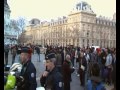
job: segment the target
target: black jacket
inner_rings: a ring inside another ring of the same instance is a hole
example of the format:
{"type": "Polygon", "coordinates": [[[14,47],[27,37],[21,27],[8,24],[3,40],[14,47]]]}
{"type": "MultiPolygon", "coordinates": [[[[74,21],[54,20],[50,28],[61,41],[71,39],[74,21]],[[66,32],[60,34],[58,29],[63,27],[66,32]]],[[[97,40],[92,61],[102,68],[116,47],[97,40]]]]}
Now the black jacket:
{"type": "Polygon", "coordinates": [[[21,76],[25,79],[23,80],[25,81],[18,83],[17,88],[17,90],[36,90],[37,86],[36,77],[36,69],[32,62],[30,60],[25,64],[23,65],[20,75],[21,76]]]}
{"type": "Polygon", "coordinates": [[[45,84],[45,90],[49,90],[47,89],[52,90],[63,90],[63,83],[62,76],[60,72],[59,73],[56,67],[50,72],[49,73],[46,79],[45,84]]]}

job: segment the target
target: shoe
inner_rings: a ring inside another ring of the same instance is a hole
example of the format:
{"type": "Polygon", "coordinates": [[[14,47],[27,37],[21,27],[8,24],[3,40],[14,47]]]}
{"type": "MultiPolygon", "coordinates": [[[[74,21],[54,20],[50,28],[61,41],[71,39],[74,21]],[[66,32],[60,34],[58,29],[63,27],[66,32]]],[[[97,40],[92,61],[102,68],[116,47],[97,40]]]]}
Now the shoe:
{"type": "Polygon", "coordinates": [[[79,84],[82,86],[84,86],[84,84],[79,84]]]}

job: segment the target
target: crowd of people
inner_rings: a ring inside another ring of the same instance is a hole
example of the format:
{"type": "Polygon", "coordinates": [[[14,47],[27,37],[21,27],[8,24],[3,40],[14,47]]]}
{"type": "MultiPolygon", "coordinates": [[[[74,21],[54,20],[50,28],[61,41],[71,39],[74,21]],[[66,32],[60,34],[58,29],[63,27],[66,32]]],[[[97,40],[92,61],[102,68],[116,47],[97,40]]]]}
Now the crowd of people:
{"type": "MultiPolygon", "coordinates": [[[[104,84],[104,83],[108,85],[114,85],[114,88],[111,90],[116,90],[116,49],[114,48],[98,48],[96,49],[92,47],[82,47],[84,48],[69,46],[65,47],[57,46],[49,46],[47,45],[46,47],[47,49],[45,53],[45,66],[46,68],[42,75],[41,77],[40,75],[40,80],[41,86],[45,87],[46,90],[70,90],[70,82],[72,82],[72,79],[71,74],[74,73],[79,77],[80,81],[80,85],[84,87],[85,89],[86,90],[106,90],[104,84]]],[[[21,55],[21,53],[22,47],[26,47],[23,45],[16,45],[10,48],[8,47],[10,46],[6,46],[4,47],[6,66],[8,63],[8,54],[9,50],[11,50],[12,56],[12,64],[14,63],[16,54],[17,55],[21,55]]],[[[29,49],[27,53],[29,53],[28,56],[29,60],[31,60],[31,55],[34,54],[34,50],[36,50],[37,54],[40,55],[40,50],[38,45],[28,45],[26,46],[30,48],[29,49]]],[[[28,90],[30,90],[29,88],[28,90]]],[[[40,62],[40,59],[39,60],[40,62]]]]}

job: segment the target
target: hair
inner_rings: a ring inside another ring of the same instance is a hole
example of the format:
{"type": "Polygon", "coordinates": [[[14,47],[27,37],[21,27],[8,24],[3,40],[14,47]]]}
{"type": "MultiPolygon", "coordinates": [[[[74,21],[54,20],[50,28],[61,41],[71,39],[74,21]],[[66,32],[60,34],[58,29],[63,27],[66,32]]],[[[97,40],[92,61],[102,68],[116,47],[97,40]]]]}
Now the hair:
{"type": "Polygon", "coordinates": [[[112,53],[111,52],[111,50],[109,49],[107,49],[108,54],[112,53]]]}
{"type": "Polygon", "coordinates": [[[100,74],[100,69],[98,64],[96,63],[94,63],[92,67],[92,75],[95,76],[99,76],[100,74]]]}
{"type": "Polygon", "coordinates": [[[94,52],[95,48],[93,46],[91,49],[92,54],[94,52]]]}
{"type": "Polygon", "coordinates": [[[68,53],[66,56],[66,60],[68,60],[69,57],[70,59],[70,55],[68,53]]]}

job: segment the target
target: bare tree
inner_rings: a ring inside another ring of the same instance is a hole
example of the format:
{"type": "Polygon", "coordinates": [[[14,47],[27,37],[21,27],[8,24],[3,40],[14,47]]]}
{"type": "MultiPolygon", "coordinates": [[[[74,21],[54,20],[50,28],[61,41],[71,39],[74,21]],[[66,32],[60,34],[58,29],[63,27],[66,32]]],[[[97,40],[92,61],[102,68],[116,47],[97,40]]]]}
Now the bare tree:
{"type": "Polygon", "coordinates": [[[12,29],[13,27],[15,31],[20,31],[19,26],[18,28],[17,20],[12,19],[10,22],[10,25],[12,29]]]}
{"type": "Polygon", "coordinates": [[[21,43],[22,44],[26,42],[26,39],[25,32],[24,32],[20,34],[18,38],[18,43],[21,43]]]}
{"type": "Polygon", "coordinates": [[[26,19],[22,17],[21,17],[17,20],[17,24],[19,28],[21,31],[22,32],[23,32],[26,25],[26,19]]]}

